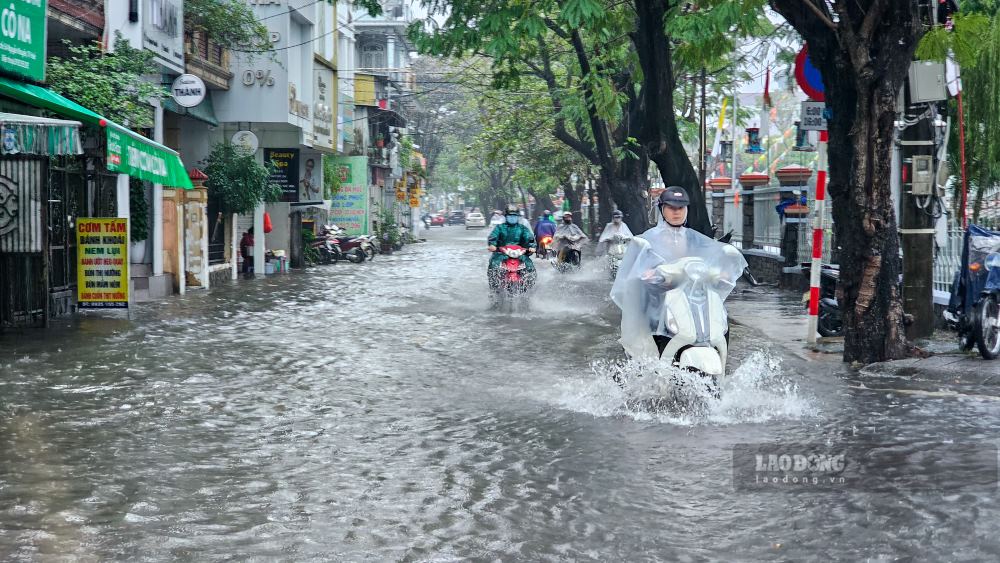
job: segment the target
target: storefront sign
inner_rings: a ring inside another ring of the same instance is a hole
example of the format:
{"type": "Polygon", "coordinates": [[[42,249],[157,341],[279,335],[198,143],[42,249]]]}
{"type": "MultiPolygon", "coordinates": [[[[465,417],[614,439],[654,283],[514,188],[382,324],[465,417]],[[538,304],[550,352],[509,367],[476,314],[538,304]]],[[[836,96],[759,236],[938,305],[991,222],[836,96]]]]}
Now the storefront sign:
{"type": "Polygon", "coordinates": [[[285,149],[264,149],[264,163],[269,163],[274,167],[271,177],[271,181],[281,187],[282,191],[281,201],[290,202],[299,202],[299,149],[295,148],[285,149]]]}
{"type": "Polygon", "coordinates": [[[181,0],[145,0],[144,4],[143,41],[143,47],[153,52],[156,56],[156,60],[165,66],[179,73],[184,73],[184,48],[182,31],[183,23],[183,12],[181,0]]]}
{"type": "Polygon", "coordinates": [[[409,202],[409,206],[412,208],[418,208],[420,204],[419,198],[417,197],[410,197],[409,202]]]}
{"type": "Polygon", "coordinates": [[[180,107],[190,108],[198,105],[204,100],[207,90],[206,86],[200,77],[192,74],[182,74],[175,79],[171,88],[171,93],[174,100],[180,107]]]}
{"type": "Polygon", "coordinates": [[[401,203],[406,201],[407,199],[407,195],[405,191],[400,189],[397,189],[395,193],[395,197],[396,201],[401,203]]]}
{"type": "Polygon", "coordinates": [[[231,139],[231,144],[247,154],[255,154],[259,147],[259,138],[251,131],[244,131],[246,130],[235,133],[231,139]]]}
{"type": "Polygon", "coordinates": [[[0,67],[9,72],[40,82],[45,79],[47,0],[6,0],[0,14],[0,67]]]}
{"type": "Polygon", "coordinates": [[[313,117],[314,146],[326,149],[333,150],[333,139],[335,134],[334,125],[334,113],[336,109],[336,91],[333,71],[329,69],[316,67],[314,71],[314,94],[313,117]]]}
{"type": "Polygon", "coordinates": [[[153,144],[139,136],[109,124],[106,129],[107,141],[107,170],[128,175],[166,186],[190,189],[192,185],[182,162],[177,154],[153,144]]]}
{"type": "Polygon", "coordinates": [[[338,156],[326,158],[334,158],[334,168],[339,175],[341,186],[337,194],[333,197],[330,213],[330,221],[344,228],[348,233],[353,235],[368,234],[369,230],[369,202],[367,182],[367,157],[361,156],[338,156]]]}
{"type": "Polygon", "coordinates": [[[302,168],[300,172],[299,191],[299,202],[315,202],[323,200],[323,184],[321,177],[322,167],[319,165],[321,157],[317,155],[306,158],[302,158],[302,168]]]}
{"type": "Polygon", "coordinates": [[[298,99],[297,89],[295,83],[289,83],[288,110],[290,114],[300,117],[304,119],[309,119],[309,106],[305,103],[298,99]]]}
{"type": "Polygon", "coordinates": [[[129,300],[128,244],[129,234],[128,220],[120,218],[77,218],[77,262],[78,307],[83,308],[127,308],[129,300]]]}

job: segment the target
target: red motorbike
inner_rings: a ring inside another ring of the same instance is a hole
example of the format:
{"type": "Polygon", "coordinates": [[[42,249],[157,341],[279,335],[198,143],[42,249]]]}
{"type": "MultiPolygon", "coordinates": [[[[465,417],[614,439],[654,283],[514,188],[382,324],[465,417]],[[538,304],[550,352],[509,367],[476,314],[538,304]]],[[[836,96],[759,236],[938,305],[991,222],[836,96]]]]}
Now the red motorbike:
{"type": "Polygon", "coordinates": [[[538,238],[538,244],[537,253],[540,258],[545,259],[547,256],[548,250],[551,245],[553,238],[551,235],[546,235],[538,238]]]}
{"type": "Polygon", "coordinates": [[[513,306],[515,298],[527,292],[533,284],[535,273],[527,268],[527,249],[518,245],[507,245],[497,249],[497,253],[504,256],[499,268],[491,272],[490,286],[493,290],[492,297],[492,303],[495,308],[506,302],[513,306]]]}

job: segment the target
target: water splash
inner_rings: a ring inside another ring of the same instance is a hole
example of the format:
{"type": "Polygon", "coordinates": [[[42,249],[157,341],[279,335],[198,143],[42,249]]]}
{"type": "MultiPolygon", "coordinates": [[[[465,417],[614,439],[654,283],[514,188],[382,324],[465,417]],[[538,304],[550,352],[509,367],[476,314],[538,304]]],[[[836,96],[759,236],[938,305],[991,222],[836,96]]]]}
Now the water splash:
{"type": "Polygon", "coordinates": [[[592,364],[593,377],[584,382],[572,381],[560,389],[555,401],[560,407],[601,417],[625,417],[640,421],[650,421],[685,426],[708,424],[718,425],[765,422],[780,419],[797,419],[815,416],[818,412],[812,400],[800,394],[798,387],[782,373],[780,358],[764,351],[754,351],[728,376],[719,380],[719,394],[699,375],[675,368],[661,361],[597,361],[592,364]]]}

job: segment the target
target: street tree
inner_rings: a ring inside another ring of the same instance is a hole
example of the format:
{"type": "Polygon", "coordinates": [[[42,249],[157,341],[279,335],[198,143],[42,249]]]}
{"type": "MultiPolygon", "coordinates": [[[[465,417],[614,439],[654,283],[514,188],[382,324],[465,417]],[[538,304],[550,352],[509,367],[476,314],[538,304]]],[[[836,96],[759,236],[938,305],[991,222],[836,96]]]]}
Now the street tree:
{"type": "Polygon", "coordinates": [[[829,192],[832,197],[835,237],[840,249],[842,308],[845,326],[844,361],[868,363],[907,356],[908,348],[903,329],[903,313],[899,279],[901,268],[898,233],[890,186],[890,165],[898,95],[917,46],[928,25],[922,20],[919,0],[769,0],[771,4],[806,40],[812,61],[822,74],[827,106],[833,111],[829,124],[829,192]]]}

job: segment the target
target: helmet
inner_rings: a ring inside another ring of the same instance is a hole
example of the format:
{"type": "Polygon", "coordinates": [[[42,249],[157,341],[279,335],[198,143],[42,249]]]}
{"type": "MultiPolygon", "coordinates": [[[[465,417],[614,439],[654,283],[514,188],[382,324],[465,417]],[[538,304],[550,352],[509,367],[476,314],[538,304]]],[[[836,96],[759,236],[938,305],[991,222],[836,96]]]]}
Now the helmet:
{"type": "Polygon", "coordinates": [[[684,207],[688,206],[690,202],[689,197],[685,189],[679,186],[669,186],[660,195],[657,202],[657,206],[669,205],[672,207],[684,207]]]}
{"type": "Polygon", "coordinates": [[[518,207],[512,204],[509,204],[505,207],[504,211],[504,215],[519,215],[519,212],[518,207]]]}
{"type": "Polygon", "coordinates": [[[612,214],[612,217],[623,217],[623,213],[619,210],[615,210],[612,214]]]}
{"type": "Polygon", "coordinates": [[[572,218],[573,214],[573,213],[568,211],[564,213],[563,214],[563,218],[570,217],[568,218],[572,218]]]}

